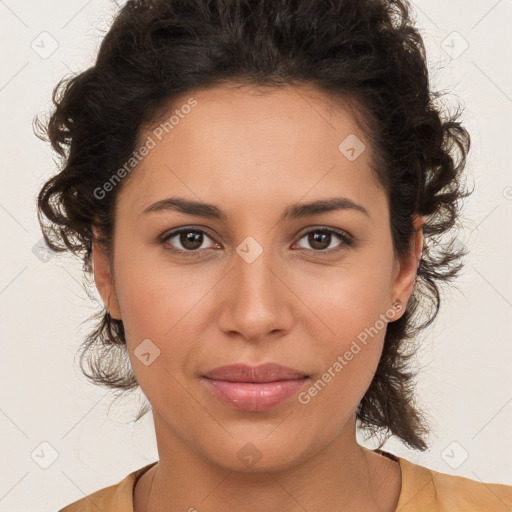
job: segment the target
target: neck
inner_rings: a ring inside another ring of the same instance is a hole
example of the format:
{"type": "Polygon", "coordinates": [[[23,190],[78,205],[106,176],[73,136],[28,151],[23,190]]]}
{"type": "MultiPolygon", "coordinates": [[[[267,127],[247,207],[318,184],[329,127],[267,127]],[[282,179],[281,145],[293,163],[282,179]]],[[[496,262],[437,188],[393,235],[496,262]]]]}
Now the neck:
{"type": "Polygon", "coordinates": [[[270,510],[279,510],[283,512],[302,512],[306,510],[327,510],[393,512],[398,501],[401,483],[400,469],[398,464],[357,444],[354,415],[346,424],[338,437],[313,456],[301,458],[300,454],[286,465],[264,466],[262,458],[258,463],[244,471],[220,465],[200,455],[196,447],[185,444],[169,428],[162,418],[154,414],[158,442],[159,462],[141,478],[134,491],[134,512],[170,512],[178,510],[209,512],[228,510],[237,507],[247,512],[266,512],[270,510]]]}

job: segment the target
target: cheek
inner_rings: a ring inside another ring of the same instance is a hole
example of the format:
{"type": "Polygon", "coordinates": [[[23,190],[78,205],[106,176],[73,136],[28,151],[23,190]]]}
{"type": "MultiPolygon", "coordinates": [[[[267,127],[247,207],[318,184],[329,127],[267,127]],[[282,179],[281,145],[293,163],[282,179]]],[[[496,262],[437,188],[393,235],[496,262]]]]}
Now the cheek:
{"type": "Polygon", "coordinates": [[[116,264],[116,291],[123,320],[126,329],[133,334],[133,342],[138,337],[154,337],[158,339],[166,338],[176,326],[183,322],[189,322],[189,315],[208,292],[209,288],[207,274],[198,272],[194,265],[184,265],[180,267],[167,261],[161,255],[157,258],[150,258],[133,254],[116,264]]]}
{"type": "Polygon", "coordinates": [[[316,280],[317,285],[313,287],[304,287],[298,294],[309,307],[304,309],[306,315],[304,327],[309,330],[310,339],[314,341],[310,351],[322,362],[316,366],[323,372],[304,398],[305,403],[310,399],[311,407],[325,407],[343,412],[355,408],[371,383],[381,355],[388,321],[392,319],[386,309],[389,290],[386,272],[381,268],[358,265],[357,267],[329,269],[330,275],[316,280]]]}
{"type": "Polygon", "coordinates": [[[317,329],[312,338],[328,347],[341,350],[355,338],[363,339],[384,338],[385,326],[381,320],[388,306],[389,296],[389,271],[387,266],[376,264],[372,266],[363,261],[357,262],[328,269],[297,283],[297,293],[307,307],[302,307],[302,314],[306,313],[308,319],[306,325],[317,329]]]}
{"type": "Polygon", "coordinates": [[[199,274],[192,266],[184,269],[169,269],[169,265],[161,265],[137,263],[133,259],[118,264],[116,275],[116,287],[132,368],[143,391],[152,403],[161,391],[179,388],[176,379],[181,382],[185,373],[190,373],[194,362],[195,344],[201,339],[200,332],[208,313],[205,308],[212,307],[211,298],[209,293],[215,281],[199,274]]]}

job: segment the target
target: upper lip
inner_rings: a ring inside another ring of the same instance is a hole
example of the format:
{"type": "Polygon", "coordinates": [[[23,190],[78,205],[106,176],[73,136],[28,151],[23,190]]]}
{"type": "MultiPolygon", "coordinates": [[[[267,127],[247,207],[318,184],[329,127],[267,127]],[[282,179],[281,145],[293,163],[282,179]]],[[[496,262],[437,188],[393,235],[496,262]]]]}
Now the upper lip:
{"type": "Polygon", "coordinates": [[[286,380],[293,380],[308,377],[310,376],[298,370],[273,363],[268,363],[255,366],[244,364],[235,364],[218,367],[203,375],[210,379],[234,382],[251,382],[262,383],[286,380]]]}

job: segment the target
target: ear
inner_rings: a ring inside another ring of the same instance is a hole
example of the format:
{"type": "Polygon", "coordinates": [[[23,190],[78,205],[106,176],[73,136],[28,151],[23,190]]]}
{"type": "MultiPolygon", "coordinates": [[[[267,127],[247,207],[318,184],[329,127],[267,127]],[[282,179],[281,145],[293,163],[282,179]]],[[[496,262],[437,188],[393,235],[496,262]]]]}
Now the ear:
{"type": "MultiPolygon", "coordinates": [[[[417,269],[420,263],[423,246],[423,233],[422,228],[424,224],[424,218],[414,213],[413,218],[414,233],[411,242],[411,247],[409,253],[395,260],[394,269],[393,287],[391,297],[392,303],[399,299],[404,306],[408,301],[412,293],[417,275],[417,269]]],[[[405,306],[400,311],[405,311],[405,306]]]]}
{"type": "Polygon", "coordinates": [[[108,256],[100,246],[96,240],[96,231],[92,245],[92,261],[96,286],[109,313],[112,318],[117,320],[121,320],[121,315],[118,302],[110,261],[108,256]]]}

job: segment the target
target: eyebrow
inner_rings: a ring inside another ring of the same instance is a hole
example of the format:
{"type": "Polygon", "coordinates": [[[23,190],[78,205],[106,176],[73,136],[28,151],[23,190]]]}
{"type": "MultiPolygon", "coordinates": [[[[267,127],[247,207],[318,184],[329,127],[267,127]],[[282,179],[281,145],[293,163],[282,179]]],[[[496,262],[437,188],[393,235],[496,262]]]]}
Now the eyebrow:
{"type": "MultiPolygon", "coordinates": [[[[228,222],[228,215],[218,207],[212,204],[176,197],[170,197],[156,202],[143,210],[140,215],[168,211],[177,211],[186,214],[217,219],[224,222],[228,222]]],[[[290,205],[286,208],[281,217],[280,221],[291,219],[296,219],[312,215],[341,210],[349,210],[358,211],[370,217],[369,212],[361,205],[346,197],[333,197],[335,198],[324,199],[306,203],[298,203],[290,205]]]]}

